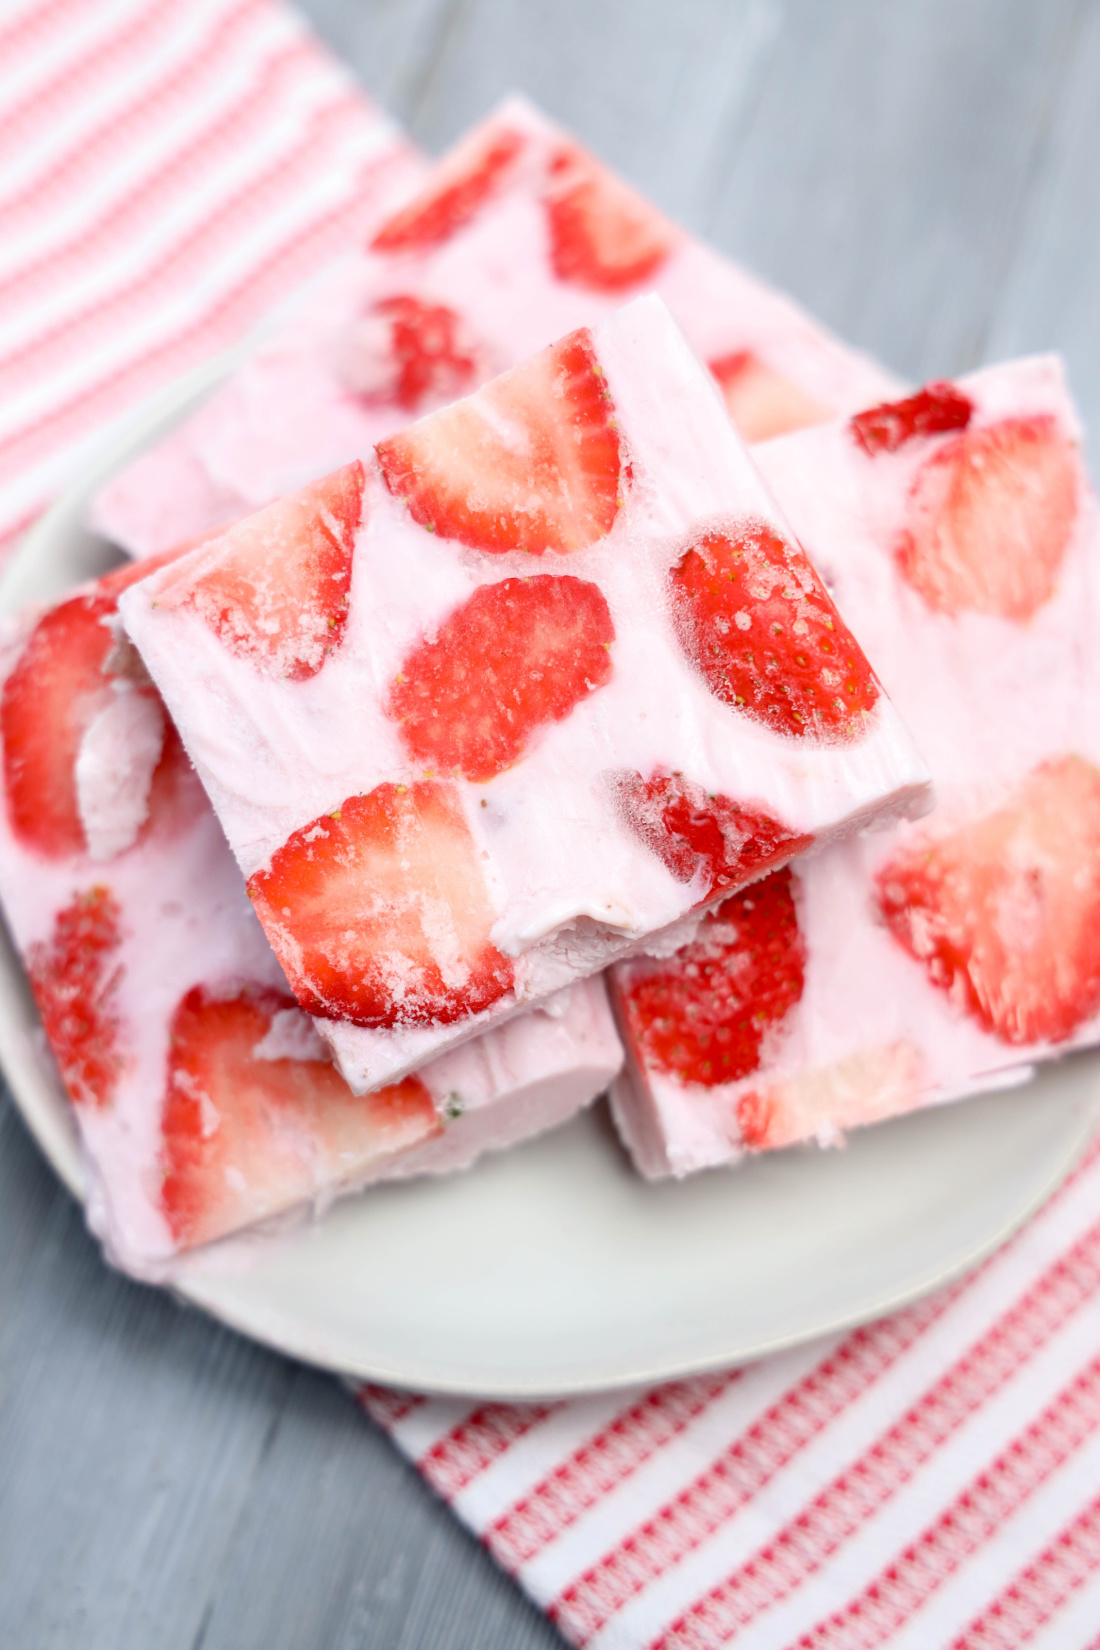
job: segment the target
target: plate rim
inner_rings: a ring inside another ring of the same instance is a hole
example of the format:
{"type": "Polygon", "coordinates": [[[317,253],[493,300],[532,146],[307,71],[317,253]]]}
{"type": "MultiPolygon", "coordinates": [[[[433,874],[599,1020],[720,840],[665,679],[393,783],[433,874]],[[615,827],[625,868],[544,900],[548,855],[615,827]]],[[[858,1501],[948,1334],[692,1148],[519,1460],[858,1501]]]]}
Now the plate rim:
{"type": "MultiPolygon", "coordinates": [[[[1003,1246],[1045,1204],[1078,1164],[1100,1122],[1100,1085],[1098,1081],[1048,1174],[983,1238],[966,1246],[947,1266],[937,1261],[917,1282],[883,1288],[850,1311],[828,1313],[795,1329],[738,1343],[733,1329],[727,1351],[704,1356],[670,1356],[632,1367],[607,1368],[547,1384],[514,1376],[493,1383],[458,1372],[449,1378],[437,1369],[417,1369],[412,1359],[391,1367],[374,1355],[363,1361],[327,1351],[317,1332],[281,1319],[265,1304],[251,1313],[219,1295],[217,1274],[172,1279],[166,1286],[177,1299],[261,1344],[355,1383],[370,1382],[444,1396],[510,1401],[581,1396],[658,1383],[742,1364],[877,1320],[966,1274],[1003,1246]]],[[[22,591],[29,573],[58,533],[86,530],[82,517],[89,497],[111,474],[166,434],[223,381],[253,344],[248,341],[197,366],[141,403],[97,454],[90,458],[18,543],[0,574],[0,618],[36,599],[22,591]]],[[[86,1185],[80,1143],[70,1104],[47,1048],[21,958],[4,927],[0,976],[10,961],[18,990],[9,993],[0,977],[0,1046],[5,1076],[19,1113],[49,1164],[78,1202],[85,1203],[86,1185]]]]}

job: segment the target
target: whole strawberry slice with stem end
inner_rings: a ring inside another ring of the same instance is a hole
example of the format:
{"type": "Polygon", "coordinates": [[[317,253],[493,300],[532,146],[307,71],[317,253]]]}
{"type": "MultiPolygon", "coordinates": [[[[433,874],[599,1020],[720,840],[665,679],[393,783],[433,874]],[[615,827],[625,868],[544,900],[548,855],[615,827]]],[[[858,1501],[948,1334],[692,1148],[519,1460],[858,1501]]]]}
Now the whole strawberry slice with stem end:
{"type": "Polygon", "coordinates": [[[164,584],[157,601],[164,606],[187,605],[200,615],[233,655],[247,660],[264,675],[300,682],[315,676],[341,641],[347,621],[354,543],[362,515],[365,471],[358,460],[251,515],[211,542],[204,557],[182,569],[176,580],[164,584]]]}
{"type": "Polygon", "coordinates": [[[849,741],[860,738],[880,693],[872,670],[803,551],[764,521],[744,520],[733,532],[708,534],[689,548],[670,572],[670,588],[675,626],[683,649],[718,699],[783,735],[849,741]]]}
{"type": "Polygon", "coordinates": [[[387,713],[400,723],[403,742],[414,759],[475,782],[484,782],[519,761],[538,727],[565,719],[576,706],[611,677],[610,646],[616,636],[608,604],[597,585],[568,576],[543,575],[482,586],[441,624],[433,640],[423,640],[404,661],[387,701],[387,713]]]}
{"type": "Polygon", "coordinates": [[[951,615],[970,610],[1023,623],[1052,595],[1076,519],[1078,504],[1078,471],[1075,450],[1051,416],[1008,418],[949,439],[925,461],[915,477],[908,502],[907,524],[896,549],[899,570],[934,609],[951,615]]]}
{"type": "Polygon", "coordinates": [[[115,610],[115,598],[94,593],[76,596],[48,611],[38,622],[6,680],[0,698],[0,730],[2,734],[4,783],[9,822],[21,844],[52,859],[78,855],[87,848],[75,784],[75,765],[85,731],[112,699],[106,666],[115,642],[107,622],[115,610]]]}
{"type": "Polygon", "coordinates": [[[263,985],[243,985],[225,990],[196,985],[178,1004],[171,1026],[161,1127],[161,1205],[176,1244],[182,1248],[210,1242],[289,1207],[366,1168],[372,1161],[437,1134],[441,1126],[427,1089],[416,1075],[370,1095],[356,1097],[327,1058],[264,1057],[261,1046],[280,1016],[302,1016],[291,996],[263,985]]]}
{"type": "Polygon", "coordinates": [[[620,292],[652,278],[667,259],[677,240],[677,231],[649,203],[576,145],[563,145],[555,151],[548,162],[545,198],[551,263],[558,279],[603,292],[620,292]]]}
{"type": "Polygon", "coordinates": [[[950,381],[933,381],[913,395],[893,402],[878,404],[853,416],[849,423],[854,437],[867,454],[893,453],[914,439],[938,435],[965,428],[973,417],[974,403],[950,381]]]}
{"type": "Polygon", "coordinates": [[[122,939],[120,906],[108,887],[99,885],[79,893],[57,914],[50,939],[33,944],[28,953],[28,971],[45,1029],[69,1095],[75,1105],[100,1108],[110,1105],[124,1063],[119,1048],[120,1023],[115,998],[122,971],[117,957],[122,939]]]}
{"type": "Polygon", "coordinates": [[[498,189],[524,147],[525,139],[515,131],[499,128],[477,133],[461,144],[436,167],[425,187],[377,231],[369,244],[372,251],[390,254],[425,251],[444,243],[469,222],[498,189]]]}
{"type": "Polygon", "coordinates": [[[923,966],[931,984],[947,994],[954,1006],[1006,1043],[1062,1042],[1100,1010],[1100,770],[1072,754],[1038,767],[1004,807],[935,839],[922,838],[896,855],[877,872],[876,892],[879,909],[894,938],[923,966]]]}
{"type": "Polygon", "coordinates": [[[465,400],[431,414],[376,447],[382,473],[391,494],[405,502],[414,520],[439,536],[485,551],[568,552],[586,548],[610,532],[620,506],[625,475],[613,404],[588,329],[581,328],[486,385],[465,400]]]}
{"type": "Polygon", "coordinates": [[[831,415],[828,409],[816,402],[790,380],[749,351],[743,350],[709,361],[708,368],[722,389],[728,412],[740,436],[747,443],[763,441],[794,430],[810,427],[828,421],[831,415]]]}
{"type": "Polygon", "coordinates": [[[301,1005],[310,1013],[372,1027],[453,1023],[486,1008],[512,989],[513,966],[488,939],[495,917],[476,845],[452,786],[427,779],[408,786],[384,784],[297,830],[273,856],[269,870],[254,873],[247,885],[253,904],[301,1005]]]}
{"type": "Polygon", "coordinates": [[[630,829],[653,851],[680,882],[688,883],[701,871],[706,882],[700,903],[778,866],[810,846],[813,836],[796,834],[763,812],[740,804],[722,795],[709,793],[679,773],[653,776],[647,780],[634,770],[615,774],[613,783],[619,808],[630,829]]]}
{"type": "Polygon", "coordinates": [[[458,313],[444,304],[428,303],[410,295],[395,295],[377,302],[348,334],[349,359],[343,363],[343,381],[368,404],[391,403],[413,414],[428,402],[449,402],[472,388],[479,374],[478,354],[458,313]]]}
{"type": "Polygon", "coordinates": [[[690,1083],[711,1087],[740,1080],[759,1068],[765,1035],[782,1022],[803,995],[806,950],[799,929],[791,871],[784,867],[733,895],[705,917],[695,940],[668,959],[632,968],[616,986],[622,1017],[642,1065],[690,1083]]]}

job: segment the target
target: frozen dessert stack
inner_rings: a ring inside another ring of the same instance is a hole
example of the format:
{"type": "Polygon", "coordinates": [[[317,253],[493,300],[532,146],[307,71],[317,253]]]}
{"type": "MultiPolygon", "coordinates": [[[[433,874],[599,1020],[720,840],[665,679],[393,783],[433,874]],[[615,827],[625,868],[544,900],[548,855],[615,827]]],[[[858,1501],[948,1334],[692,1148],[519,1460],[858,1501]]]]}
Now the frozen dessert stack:
{"type": "Polygon", "coordinates": [[[681,1175],[1011,1081],[1100,1033],[1100,678],[1094,662],[1097,511],[1079,460],[1080,433],[1056,362],[1024,361],[912,394],[781,297],[677,228],[524,101],[512,98],[452,151],[352,255],[316,284],[205,406],[104,488],[92,516],[136,562],[9,627],[0,659],[0,895],[77,1118],[89,1174],[89,1220],[117,1264],[146,1277],[169,1277],[188,1253],[382,1179],[454,1169],[563,1121],[609,1086],[622,1139],[645,1176],[681,1175]]]}

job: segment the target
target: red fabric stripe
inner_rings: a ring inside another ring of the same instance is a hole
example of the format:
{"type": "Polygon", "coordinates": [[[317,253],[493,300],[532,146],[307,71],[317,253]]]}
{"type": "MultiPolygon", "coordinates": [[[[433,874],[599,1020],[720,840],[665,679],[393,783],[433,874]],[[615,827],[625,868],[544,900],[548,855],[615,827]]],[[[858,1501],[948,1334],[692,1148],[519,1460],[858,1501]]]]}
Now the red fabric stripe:
{"type": "Polygon", "coordinates": [[[57,26],[68,21],[71,13],[79,13],[87,8],[83,0],[57,0],[43,0],[27,5],[22,16],[14,20],[10,27],[0,29],[0,66],[11,69],[18,67],[21,53],[24,59],[33,58],[36,50],[41,50],[43,37],[60,32],[57,26]]]}
{"type": "Polygon", "coordinates": [[[505,1513],[483,1537],[494,1557],[504,1568],[514,1571],[554,1539],[591,1505],[628,1477],[724,1393],[739,1376],[739,1370],[656,1387],[563,1461],[528,1495],[505,1513]]]}
{"type": "Polygon", "coordinates": [[[356,1394],[356,1399],[378,1424],[387,1429],[391,1429],[424,1405],[427,1399],[420,1395],[382,1387],[369,1383],[360,1387],[356,1394]]]}
{"type": "Polygon", "coordinates": [[[512,1404],[491,1403],[481,1406],[420,1458],[416,1464],[440,1495],[450,1499],[534,1426],[560,1408],[561,1404],[512,1404]]]}
{"type": "MultiPolygon", "coordinates": [[[[364,167],[353,197],[336,205],[306,225],[247,274],[201,317],[153,350],[128,362],[0,444],[0,477],[16,475],[144,395],[170,377],[232,339],[299,280],[362,233],[368,217],[367,190],[371,180],[393,168],[392,155],[364,167]]],[[[293,194],[294,172],[315,176],[311,155],[297,152],[274,175],[254,187],[254,197],[265,187],[272,198],[283,199],[293,194]]],[[[194,261],[180,256],[175,272],[180,286],[194,261]]],[[[232,238],[232,223],[215,226],[225,239],[232,238]]],[[[122,311],[128,300],[123,295],[111,306],[122,311]]],[[[264,202],[254,198],[251,207],[256,216],[264,202]]],[[[75,350],[84,342],[77,333],[70,341],[75,350]]],[[[115,318],[122,332],[123,315],[115,318]]]]}
{"type": "Polygon", "coordinates": [[[871,1650],[885,1643],[920,1610],[936,1590],[1001,1527],[1100,1425],[1100,1359],[1095,1359],[1041,1414],[940,1516],[937,1520],[851,1603],[798,1640],[799,1650],[871,1650]]]}
{"type": "MultiPolygon", "coordinates": [[[[132,152],[152,129],[171,130],[183,105],[202,96],[204,80],[219,57],[246,51],[255,59],[255,49],[247,46],[247,32],[265,12],[257,0],[248,0],[222,17],[188,57],[175,60],[158,81],[134,81],[134,95],[105,110],[98,124],[82,131],[72,147],[28,181],[22,193],[11,196],[0,209],[0,219],[5,229],[16,233],[22,221],[48,220],[54,211],[74,200],[87,182],[106,173],[117,154],[132,152]]],[[[173,166],[188,150],[184,149],[172,161],[173,166]]],[[[254,67],[266,65],[257,58],[254,67]]]]}
{"type": "MultiPolygon", "coordinates": [[[[176,292],[187,289],[199,269],[207,267],[218,254],[246,240],[257,218],[270,214],[280,204],[295,197],[303,182],[316,175],[316,159],[339,143],[344,126],[357,126],[363,115],[354,94],[350,93],[314,114],[300,144],[227,199],[200,224],[194,225],[170,247],[166,247],[154,266],[145,269],[130,282],[35,339],[0,363],[0,394],[11,394],[89,349],[106,332],[124,338],[136,315],[176,292]]],[[[0,446],[0,454],[8,454],[11,441],[0,446]]]]}
{"type": "Polygon", "coordinates": [[[840,1475],[763,1549],[690,1608],[654,1645],[654,1650],[709,1650],[796,1589],[851,1537],[1050,1336],[1100,1291],[1100,1222],[1047,1271],[855,1464],[840,1475]]]}
{"type": "MultiPolygon", "coordinates": [[[[106,36],[43,84],[33,89],[24,100],[7,111],[0,128],[4,143],[14,150],[31,142],[36,131],[66,114],[73,104],[99,92],[108,80],[124,78],[130,57],[141,58],[173,24],[177,17],[186,14],[187,0],[153,0],[139,8],[115,31],[106,36]]],[[[247,0],[258,5],[263,0],[247,0]]]]}
{"type": "MultiPolygon", "coordinates": [[[[302,69],[302,55],[297,48],[289,48],[263,65],[260,77],[247,96],[231,112],[197,136],[190,145],[178,151],[162,169],[145,177],[86,230],[34,263],[27,264],[0,285],[0,301],[10,309],[23,300],[40,299],[51,285],[79,279],[101,252],[113,258],[124,238],[136,237],[159,217],[166,217],[174,204],[205,175],[216,174],[226,155],[240,149],[271,119],[272,102],[302,69]]],[[[194,64],[196,76],[201,75],[203,63],[194,64]]],[[[0,230],[5,224],[6,214],[0,214],[0,230]]]]}
{"type": "Polygon", "coordinates": [[[745,1504],[830,1423],[860,1397],[933,1324],[964,1286],[959,1284],[889,1318],[857,1330],[807,1376],[800,1380],[684,1490],[567,1588],[549,1609],[550,1616],[577,1642],[583,1644],[631,1598],[706,1539],[719,1525],[745,1504]]]}
{"type": "MultiPolygon", "coordinates": [[[[952,1650],[1020,1650],[1068,1601],[1077,1590],[1100,1569],[1100,1497],[1096,1498],[1062,1530],[1040,1556],[1023,1569],[982,1614],[975,1619],[955,1641],[952,1650]]],[[[1100,1646],[1099,1638],[1092,1647],[1100,1646]]]]}

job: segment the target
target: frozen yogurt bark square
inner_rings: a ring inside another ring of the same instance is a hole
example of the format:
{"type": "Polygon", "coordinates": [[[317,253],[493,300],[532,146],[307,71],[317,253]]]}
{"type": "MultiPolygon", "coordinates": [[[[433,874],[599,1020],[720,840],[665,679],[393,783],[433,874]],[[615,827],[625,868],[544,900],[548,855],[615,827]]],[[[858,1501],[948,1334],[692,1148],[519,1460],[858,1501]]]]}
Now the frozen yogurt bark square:
{"type": "Polygon", "coordinates": [[[373,453],[155,572],[122,596],[123,620],[169,708],[247,880],[254,907],[295,991],[357,1092],[395,1081],[447,1048],[638,949],[674,949],[710,902],[810,847],[927,806],[927,770],[867,662],[745,453],[714,385],[657,297],[572,333],[474,394],[381,442],[373,453]]]}
{"type": "Polygon", "coordinates": [[[204,535],[356,458],[417,416],[461,396],[577,327],[594,325],[631,297],[653,290],[665,300],[697,354],[710,366],[743,439],[755,441],[852,411],[900,391],[900,384],[869,358],[843,344],[789,300],[685,233],[522,99],[511,98],[441,159],[414,196],[381,222],[361,250],[331,271],[198,414],[105,487],[93,509],[96,528],[134,554],[149,554],[204,535]]]}
{"type": "Polygon", "coordinates": [[[613,1098],[619,1129],[644,1174],[681,1175],[758,1150],[814,1138],[826,1144],[854,1125],[1025,1079],[1039,1061],[1100,1041],[1100,676],[1097,666],[1100,523],[1079,454],[1080,430],[1057,359],[1035,358],[988,369],[857,416],[761,446],[754,455],[785,516],[819,569],[931,766],[938,805],[927,818],[830,848],[735,895],[708,917],[691,946],[665,962],[630,962],[613,969],[613,993],[628,1049],[628,1065],[613,1098]]]}
{"type": "Polygon", "coordinates": [[[0,817],[0,898],[10,932],[24,960],[79,1133],[87,1183],[89,1221],[114,1263],[141,1277],[171,1277],[194,1249],[223,1241],[258,1223],[283,1223],[371,1181],[462,1168],[483,1151],[512,1144],[564,1120],[606,1088],[622,1057],[601,980],[584,981],[405,1079],[364,1097],[352,1094],[311,1022],[297,1004],[248,900],[239,870],[159,699],[119,631],[116,603],[132,567],[19,620],[6,636],[0,661],[0,722],[4,799],[0,817]]]}

